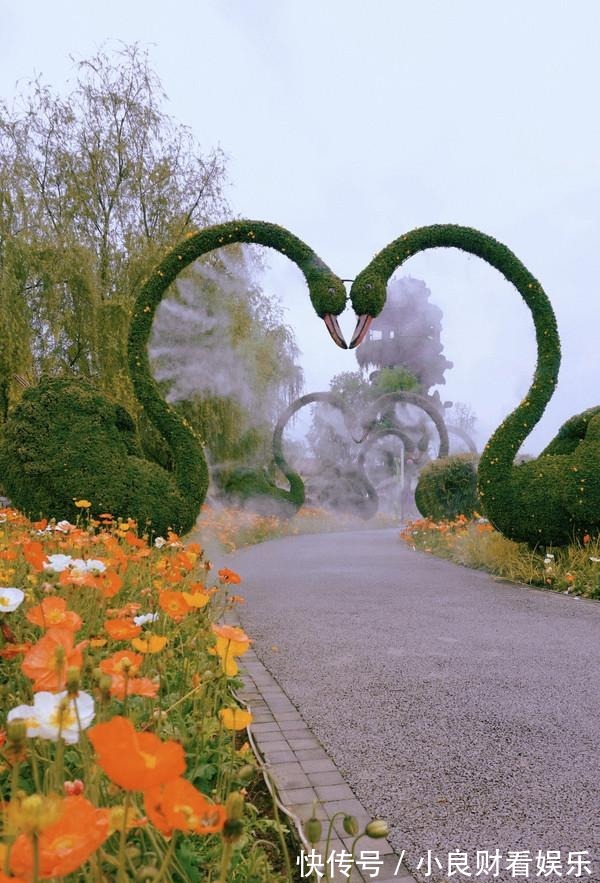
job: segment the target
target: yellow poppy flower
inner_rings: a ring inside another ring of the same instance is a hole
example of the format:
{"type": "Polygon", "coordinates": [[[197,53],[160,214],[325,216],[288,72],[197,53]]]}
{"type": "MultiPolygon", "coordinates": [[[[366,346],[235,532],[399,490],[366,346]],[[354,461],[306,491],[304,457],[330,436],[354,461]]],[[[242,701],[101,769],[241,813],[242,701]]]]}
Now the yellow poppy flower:
{"type": "Polygon", "coordinates": [[[189,607],[199,609],[205,606],[209,602],[210,598],[205,592],[196,592],[192,593],[184,592],[182,594],[185,601],[189,607]]]}
{"type": "Polygon", "coordinates": [[[132,646],[141,653],[158,653],[165,647],[168,642],[168,637],[149,634],[146,638],[136,637],[131,640],[132,646]]]}
{"type": "Polygon", "coordinates": [[[244,729],[250,725],[253,719],[251,712],[240,708],[224,708],[219,711],[219,717],[223,725],[228,729],[237,731],[244,729]]]}

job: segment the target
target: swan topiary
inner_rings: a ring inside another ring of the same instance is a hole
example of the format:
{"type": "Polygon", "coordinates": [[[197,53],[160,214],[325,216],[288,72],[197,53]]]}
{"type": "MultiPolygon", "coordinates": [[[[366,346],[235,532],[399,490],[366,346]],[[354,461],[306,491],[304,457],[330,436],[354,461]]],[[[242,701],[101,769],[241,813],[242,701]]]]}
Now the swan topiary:
{"type": "Polygon", "coordinates": [[[74,499],[85,498],[92,503],[92,514],[106,513],[135,519],[143,530],[164,535],[169,528],[183,534],[193,527],[208,488],[208,469],[201,442],[187,422],[163,400],[151,373],[147,349],[155,312],[166,292],[182,270],[199,257],[231,243],[253,243],[273,248],[293,261],[305,276],[313,306],[338,344],[345,346],[335,317],[345,308],[346,296],[344,285],[304,242],[280,226],[264,222],[243,220],[212,226],[186,238],[165,257],[141,287],[134,304],[128,339],[128,366],[136,398],[171,450],[173,468],[171,472],[144,458],[137,443],[134,423],[125,410],[77,378],[44,379],[38,386],[28,389],[5,425],[0,440],[0,478],[13,504],[32,517],[75,518],[74,499]]]}
{"type": "Polygon", "coordinates": [[[540,283],[505,245],[475,229],[454,225],[435,225],[412,230],[385,247],[355,279],[349,295],[358,318],[350,348],[357,346],[366,334],[371,320],[381,311],[386,299],[386,285],[393,272],[412,256],[432,248],[447,247],[456,248],[479,257],[495,268],[516,287],[532,314],[537,342],[537,361],[532,384],[524,399],[494,432],[481,455],[478,470],[478,491],[485,513],[494,526],[509,538],[535,545],[566,544],[575,538],[600,533],[600,408],[593,408],[567,421],[551,444],[535,459],[515,465],[515,458],[520,447],[542,416],[556,386],[560,361],[560,343],[553,309],[540,283]]]}

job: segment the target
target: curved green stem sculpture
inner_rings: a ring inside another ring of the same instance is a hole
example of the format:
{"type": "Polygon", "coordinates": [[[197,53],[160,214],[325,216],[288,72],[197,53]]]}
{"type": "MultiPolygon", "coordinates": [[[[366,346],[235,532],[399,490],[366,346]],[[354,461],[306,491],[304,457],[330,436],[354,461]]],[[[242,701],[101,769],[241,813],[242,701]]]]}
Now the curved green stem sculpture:
{"type": "Polygon", "coordinates": [[[172,450],[173,473],[144,458],[136,440],[133,422],[126,412],[77,378],[52,378],[27,391],[4,428],[0,445],[0,476],[11,502],[29,515],[63,518],[77,515],[72,500],[84,497],[92,503],[94,514],[108,511],[117,516],[135,518],[141,529],[164,535],[169,528],[183,534],[193,527],[208,487],[208,471],[201,444],[189,425],[163,400],[150,371],[147,347],[155,312],[167,289],[183,269],[199,257],[231,243],[252,243],[271,247],[293,260],[306,278],[313,307],[339,345],[345,345],[335,318],[344,308],[347,299],[343,284],[306,244],[283,228],[265,222],[242,220],[209,227],[187,238],[168,254],[142,286],[134,306],[128,341],[128,365],[137,399],[172,450]]]}
{"type": "Polygon", "coordinates": [[[375,399],[368,409],[366,422],[366,430],[363,440],[375,428],[378,416],[389,411],[397,404],[410,404],[418,407],[428,415],[434,424],[438,433],[440,444],[437,458],[442,458],[448,455],[449,445],[448,432],[444,421],[439,411],[427,397],[409,391],[400,391],[387,393],[375,399]]]}
{"type": "Polygon", "coordinates": [[[478,490],[487,516],[496,528],[510,538],[532,544],[564,544],[576,537],[600,532],[600,409],[594,408],[567,422],[555,440],[536,460],[514,466],[514,459],[522,443],[542,416],[556,386],[560,360],[560,343],[553,309],[539,282],[506,246],[475,229],[454,225],[434,225],[413,230],[397,239],[381,251],[355,280],[350,297],[359,319],[351,346],[357,345],[368,327],[369,320],[380,312],[385,302],[387,280],[412,255],[432,248],[445,247],[457,248],[481,258],[494,267],[517,288],[531,312],[535,328],[538,356],[533,382],[524,399],[496,430],[483,451],[478,468],[478,490]]]}
{"type": "MultiPolygon", "coordinates": [[[[300,476],[292,470],[285,457],[283,450],[283,433],[290,419],[300,410],[308,405],[318,402],[324,402],[336,408],[342,413],[347,430],[355,442],[354,434],[354,424],[344,405],[343,400],[334,393],[327,391],[321,391],[304,395],[292,402],[279,418],[274,431],[272,443],[273,459],[289,481],[291,489],[301,484],[302,490],[302,499],[299,505],[304,501],[304,485],[300,476]]],[[[363,471],[359,469],[356,475],[358,480],[354,483],[356,492],[360,497],[353,507],[359,517],[368,520],[376,514],[378,507],[378,498],[376,490],[363,471]]]]}

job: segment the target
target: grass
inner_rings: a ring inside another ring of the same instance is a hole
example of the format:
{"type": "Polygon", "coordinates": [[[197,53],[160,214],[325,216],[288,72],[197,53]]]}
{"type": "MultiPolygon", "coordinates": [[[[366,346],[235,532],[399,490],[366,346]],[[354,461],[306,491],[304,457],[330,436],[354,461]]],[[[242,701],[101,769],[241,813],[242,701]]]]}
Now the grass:
{"type": "Polygon", "coordinates": [[[435,522],[426,518],[410,522],[401,533],[401,538],[414,548],[440,556],[469,567],[480,569],[510,580],[582,597],[600,599],[600,537],[593,538],[586,536],[581,544],[575,543],[567,547],[535,549],[508,539],[498,532],[484,519],[479,517],[470,520],[460,515],[456,520],[435,522]]]}

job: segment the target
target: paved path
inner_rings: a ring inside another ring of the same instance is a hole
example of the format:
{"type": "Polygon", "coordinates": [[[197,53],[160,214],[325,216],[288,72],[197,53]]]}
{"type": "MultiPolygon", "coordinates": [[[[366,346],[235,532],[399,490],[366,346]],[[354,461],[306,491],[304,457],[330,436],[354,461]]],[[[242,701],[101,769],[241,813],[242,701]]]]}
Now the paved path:
{"type": "Polygon", "coordinates": [[[274,675],[368,810],[389,820],[392,828],[391,842],[413,868],[430,849],[446,869],[442,873],[434,862],[429,880],[447,879],[448,852],[458,849],[468,853],[471,874],[476,870],[476,850],[501,850],[500,875],[476,876],[475,880],[517,880],[505,867],[509,850],[531,851],[530,879],[559,881],[558,875],[537,876],[537,850],[560,850],[565,876],[568,851],[589,850],[592,856],[592,881],[600,882],[600,604],[508,584],[411,550],[398,541],[397,531],[358,532],[288,538],[248,548],[228,557],[227,565],[240,571],[248,604],[240,609],[241,622],[254,639],[256,653],[274,675]]]}

